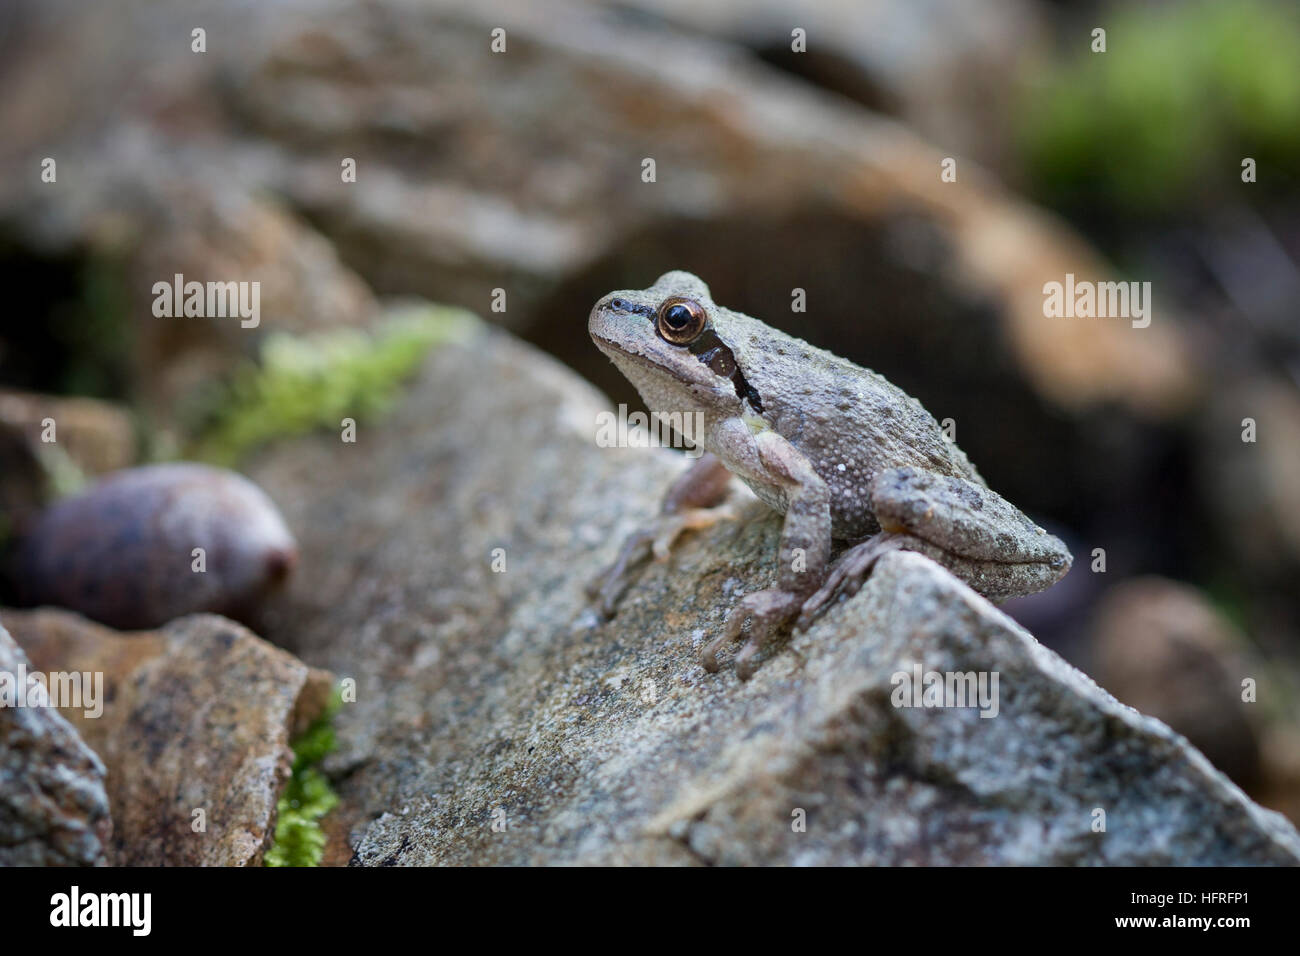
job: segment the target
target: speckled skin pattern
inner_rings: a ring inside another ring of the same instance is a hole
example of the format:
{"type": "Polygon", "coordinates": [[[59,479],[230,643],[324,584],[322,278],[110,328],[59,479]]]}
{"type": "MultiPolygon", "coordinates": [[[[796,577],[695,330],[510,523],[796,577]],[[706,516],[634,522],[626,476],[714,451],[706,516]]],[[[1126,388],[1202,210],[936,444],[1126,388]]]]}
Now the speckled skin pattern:
{"type": "MultiPolygon", "coordinates": [[[[653,412],[704,414],[706,456],[696,466],[702,486],[710,468],[724,467],[747,484],[761,500],[785,516],[777,588],[747,596],[729,621],[725,640],[739,636],[745,618],[754,617],[756,634],[737,662],[748,661],[770,633],[799,614],[805,625],[839,592],[854,594],[881,553],[900,548],[925,552],[993,600],[1040,591],[1068,572],[1071,557],[1065,546],[989,488],[961,450],[944,437],[935,419],[914,399],[878,374],[713,302],[708,287],[690,272],[669,272],[648,289],[618,291],[601,299],[592,310],[588,328],[595,342],[637,388],[653,412]],[[676,344],[663,334],[661,311],[679,297],[702,308],[711,337],[676,344]],[[845,555],[828,580],[830,539],[865,542],[845,555]],[[724,362],[702,346],[715,341],[731,353],[724,362]]],[[[712,669],[717,642],[704,652],[704,665],[712,669]]]]}
{"type": "Polygon", "coordinates": [[[49,604],[69,608],[110,626],[125,629],[153,628],[183,614],[207,611],[245,619],[260,599],[285,579],[296,562],[297,546],[274,504],[260,489],[236,473],[189,462],[132,468],[112,474],[84,492],[53,504],[25,533],[16,551],[13,572],[20,599],[27,605],[49,604]],[[205,550],[206,571],[199,573],[193,569],[195,547],[205,550]]]}

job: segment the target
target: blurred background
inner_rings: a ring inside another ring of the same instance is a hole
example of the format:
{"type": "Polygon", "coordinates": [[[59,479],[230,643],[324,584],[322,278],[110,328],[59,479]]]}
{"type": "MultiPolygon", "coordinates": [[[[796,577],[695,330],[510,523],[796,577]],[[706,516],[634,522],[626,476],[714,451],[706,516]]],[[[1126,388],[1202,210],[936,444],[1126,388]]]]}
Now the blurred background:
{"type": "MultiPolygon", "coordinates": [[[[385,337],[388,302],[412,297],[465,306],[552,354],[620,402],[641,403],[585,333],[589,307],[609,290],[644,287],[669,268],[687,268],[709,281],[715,299],[883,373],[956,427],[956,438],[994,488],[1070,543],[1077,564],[1062,584],[1006,610],[1123,701],[1172,724],[1257,800],[1300,820],[1300,13],[1293,1],[1058,3],[1041,0],[829,0],[816,4],[627,0],[619,3],[398,0],[230,2],[7,0],[0,6],[0,273],[8,304],[0,328],[0,534],[47,501],[105,472],[150,460],[196,456],[235,466],[253,441],[230,412],[274,347],[317,342],[346,357],[357,336],[385,337]],[[262,322],[154,318],[152,285],[179,272],[188,279],[260,281],[262,322]],[[1139,330],[1123,319],[1045,318],[1043,283],[1081,278],[1151,282],[1152,324],[1139,330]],[[58,397],[59,451],[38,441],[52,396],[58,397]],[[806,312],[789,310],[794,288],[806,290],[806,312]],[[492,312],[493,289],[506,289],[506,311],[492,312]],[[1258,682],[1257,700],[1243,702],[1244,679],[1258,682]],[[655,159],[655,182],[641,180],[644,158],[655,159]]],[[[401,358],[367,367],[382,389],[401,358]]],[[[282,426],[311,426],[310,408],[282,426]]]]}

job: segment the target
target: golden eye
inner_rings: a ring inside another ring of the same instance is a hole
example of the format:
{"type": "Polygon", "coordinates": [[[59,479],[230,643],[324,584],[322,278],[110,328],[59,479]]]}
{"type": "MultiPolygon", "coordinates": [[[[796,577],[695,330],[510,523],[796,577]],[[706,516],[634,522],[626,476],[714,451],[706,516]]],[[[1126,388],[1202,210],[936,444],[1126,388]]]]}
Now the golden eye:
{"type": "Polygon", "coordinates": [[[659,307],[657,315],[656,328],[661,337],[671,344],[684,346],[688,344],[703,332],[707,324],[707,316],[702,306],[694,300],[674,295],[664,300],[659,307]]]}

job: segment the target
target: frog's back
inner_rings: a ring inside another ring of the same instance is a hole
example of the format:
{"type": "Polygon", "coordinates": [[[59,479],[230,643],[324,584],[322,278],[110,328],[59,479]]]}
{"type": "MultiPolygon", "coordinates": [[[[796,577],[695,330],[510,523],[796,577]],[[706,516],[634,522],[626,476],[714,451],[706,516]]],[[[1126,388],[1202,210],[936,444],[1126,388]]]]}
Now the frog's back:
{"type": "Polygon", "coordinates": [[[934,417],[915,399],[877,373],[765,325],[767,345],[738,356],[746,376],[763,403],[763,416],[773,428],[804,454],[831,490],[833,532],[837,538],[852,539],[875,533],[879,529],[865,494],[870,482],[882,470],[907,465],[939,474],[957,476],[984,483],[961,449],[946,439],[934,417]]]}

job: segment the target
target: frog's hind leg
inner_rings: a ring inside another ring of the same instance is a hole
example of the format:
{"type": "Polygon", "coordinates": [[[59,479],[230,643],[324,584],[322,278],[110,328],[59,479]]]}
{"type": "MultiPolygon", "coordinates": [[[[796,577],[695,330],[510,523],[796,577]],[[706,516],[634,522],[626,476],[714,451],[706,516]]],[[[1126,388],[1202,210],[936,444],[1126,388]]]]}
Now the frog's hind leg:
{"type": "Polygon", "coordinates": [[[806,630],[842,592],[846,600],[855,595],[870,575],[872,569],[881,556],[895,550],[911,550],[926,553],[933,550],[918,538],[904,533],[881,532],[859,543],[843,554],[820,589],[803,603],[795,628],[800,631],[806,630]]]}
{"type": "Polygon", "coordinates": [[[909,467],[883,470],[870,484],[872,510],[884,531],[844,553],[821,589],[804,603],[797,626],[804,630],[840,592],[852,597],[860,588],[881,556],[893,550],[912,550],[930,558],[994,603],[1045,589],[1069,571],[1071,557],[1066,546],[990,489],[961,477],[933,473],[909,467]]]}

